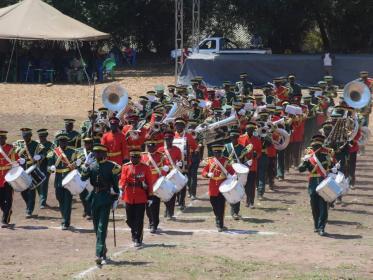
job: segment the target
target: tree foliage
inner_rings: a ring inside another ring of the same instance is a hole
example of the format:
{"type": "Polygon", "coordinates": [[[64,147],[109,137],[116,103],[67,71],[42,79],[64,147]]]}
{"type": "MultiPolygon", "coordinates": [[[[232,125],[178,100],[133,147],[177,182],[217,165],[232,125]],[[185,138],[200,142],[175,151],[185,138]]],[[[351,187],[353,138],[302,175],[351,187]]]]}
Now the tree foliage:
{"type": "MultiPolygon", "coordinates": [[[[289,50],[296,53],[305,50],[317,51],[321,46],[320,51],[330,49],[334,52],[367,52],[373,50],[373,35],[371,31],[373,27],[371,16],[373,12],[373,1],[367,0],[267,0],[201,0],[201,26],[202,34],[209,35],[219,34],[229,37],[233,35],[238,25],[244,27],[248,33],[261,35],[266,46],[279,53],[289,50]]],[[[64,13],[103,31],[111,33],[115,44],[122,45],[133,45],[141,51],[155,50],[161,54],[166,54],[174,47],[175,5],[173,0],[50,0],[44,0],[64,13]]],[[[192,0],[184,0],[184,36],[186,46],[191,33],[192,19],[192,0]]],[[[2,0],[0,5],[4,6],[17,2],[17,0],[2,0]]]]}

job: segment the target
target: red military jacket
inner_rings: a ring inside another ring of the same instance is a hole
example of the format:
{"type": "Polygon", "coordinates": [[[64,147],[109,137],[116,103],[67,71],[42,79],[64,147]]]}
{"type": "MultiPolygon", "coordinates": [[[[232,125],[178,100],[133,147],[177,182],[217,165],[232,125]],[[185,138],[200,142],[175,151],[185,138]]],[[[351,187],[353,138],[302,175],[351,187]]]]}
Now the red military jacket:
{"type": "Polygon", "coordinates": [[[151,173],[151,183],[148,191],[149,195],[153,195],[153,187],[155,183],[159,178],[159,177],[163,175],[161,167],[162,161],[164,155],[158,152],[151,154],[151,156],[159,170],[157,170],[150,160],[150,153],[147,152],[142,154],[141,158],[141,162],[149,166],[151,173]]]}
{"type": "Polygon", "coordinates": [[[122,199],[129,204],[142,204],[147,202],[149,188],[152,184],[152,177],[150,168],[145,164],[140,162],[139,164],[135,165],[130,162],[123,165],[122,168],[121,175],[119,183],[123,191],[122,199]],[[143,188],[145,182],[148,188],[147,190],[143,188]]]}
{"type": "MultiPolygon", "coordinates": [[[[0,188],[2,188],[5,186],[6,180],[5,182],[5,177],[7,173],[12,167],[10,163],[5,159],[1,153],[0,154],[0,188]]],[[[8,144],[5,144],[2,148],[5,153],[10,160],[12,161],[16,161],[18,158],[18,156],[13,146],[8,144]]]]}
{"type": "MultiPolygon", "coordinates": [[[[227,177],[224,173],[215,162],[214,158],[209,158],[206,166],[204,167],[202,171],[202,176],[204,177],[208,177],[209,172],[213,173],[213,177],[209,179],[209,196],[211,196],[215,197],[219,195],[219,188],[221,184],[227,177]]],[[[229,163],[227,158],[222,157],[217,159],[220,162],[230,175],[232,175],[235,173],[233,168],[232,167],[229,163]]]]}
{"type": "Polygon", "coordinates": [[[124,159],[128,159],[129,158],[128,149],[126,142],[125,137],[122,132],[119,132],[113,133],[110,131],[106,133],[105,133],[102,138],[101,140],[101,144],[105,145],[108,150],[107,157],[108,155],[108,160],[113,161],[118,164],[122,165],[124,159]]]}
{"type": "Polygon", "coordinates": [[[288,90],[287,88],[283,86],[280,86],[275,88],[275,93],[276,97],[280,100],[279,101],[276,105],[282,106],[281,105],[283,101],[288,99],[288,90]]]}
{"type": "MultiPolygon", "coordinates": [[[[178,147],[174,146],[172,146],[172,147],[168,149],[168,151],[174,164],[176,165],[176,163],[182,160],[182,153],[178,147]]],[[[165,147],[163,146],[157,150],[157,152],[163,155],[161,163],[161,166],[168,166],[170,169],[170,171],[173,167],[171,162],[167,156],[166,157],[165,147]]]]}
{"type": "Polygon", "coordinates": [[[295,143],[303,142],[304,138],[305,121],[302,119],[303,120],[294,121],[292,124],[293,133],[292,131],[290,142],[292,143],[296,142],[295,143]]]}
{"type": "Polygon", "coordinates": [[[359,146],[358,142],[361,137],[361,129],[359,129],[358,132],[355,137],[352,141],[352,145],[349,148],[349,152],[351,153],[358,152],[359,150],[359,146]]]}
{"type": "Polygon", "coordinates": [[[252,166],[250,167],[250,171],[255,172],[257,171],[258,161],[259,157],[260,158],[262,151],[262,143],[259,137],[254,136],[250,137],[247,133],[245,134],[240,136],[237,142],[245,147],[251,144],[253,145],[253,149],[252,150],[247,156],[248,159],[252,158],[252,166]],[[253,155],[254,151],[256,152],[257,156],[256,158],[253,158],[253,155]]]}
{"type": "Polygon", "coordinates": [[[125,125],[122,130],[123,135],[124,134],[126,141],[128,150],[130,151],[133,150],[141,150],[141,148],[145,141],[147,132],[147,129],[144,127],[141,129],[139,135],[137,139],[134,139],[128,136],[127,133],[134,128],[133,127],[132,125],[125,125]]]}

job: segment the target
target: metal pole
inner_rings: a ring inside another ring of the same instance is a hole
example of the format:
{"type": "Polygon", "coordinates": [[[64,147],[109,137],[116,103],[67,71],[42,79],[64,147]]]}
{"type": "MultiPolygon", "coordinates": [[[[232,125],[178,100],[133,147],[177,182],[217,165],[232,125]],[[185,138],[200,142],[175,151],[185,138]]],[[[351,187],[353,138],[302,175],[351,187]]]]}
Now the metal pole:
{"type": "Polygon", "coordinates": [[[193,0],[192,5],[192,41],[193,47],[198,53],[198,49],[200,38],[200,0],[193,0]]]}
{"type": "Polygon", "coordinates": [[[14,40],[14,42],[11,54],[10,59],[8,66],[7,72],[6,76],[5,83],[7,83],[8,77],[10,70],[10,68],[13,56],[15,50],[16,40],[14,40]]]}
{"type": "Polygon", "coordinates": [[[183,54],[183,0],[175,0],[175,53],[175,85],[177,82],[178,76],[180,72],[182,66],[183,54]],[[182,55],[178,56],[178,52],[179,48],[181,50],[181,54],[182,55]]]}
{"type": "Polygon", "coordinates": [[[85,63],[80,50],[79,46],[77,41],[75,41],[76,46],[82,62],[83,62],[84,66],[83,64],[83,69],[87,79],[89,86],[91,86],[91,82],[88,74],[86,70],[85,63]]]}

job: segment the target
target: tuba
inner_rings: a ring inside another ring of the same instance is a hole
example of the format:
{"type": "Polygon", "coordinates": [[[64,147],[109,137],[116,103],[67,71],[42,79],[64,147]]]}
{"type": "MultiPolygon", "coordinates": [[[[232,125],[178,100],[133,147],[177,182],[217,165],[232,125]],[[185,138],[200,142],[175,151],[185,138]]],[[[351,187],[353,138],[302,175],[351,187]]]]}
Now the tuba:
{"type": "Polygon", "coordinates": [[[175,99],[172,107],[165,118],[163,119],[161,123],[163,124],[167,124],[173,122],[176,118],[186,116],[188,115],[191,109],[191,107],[187,99],[180,97],[182,98],[179,98],[175,99]]]}
{"type": "Polygon", "coordinates": [[[359,81],[355,80],[354,80],[345,85],[343,92],[344,101],[351,107],[357,109],[361,109],[363,108],[369,104],[371,100],[371,93],[369,88],[363,83],[359,81]]]}
{"type": "Polygon", "coordinates": [[[121,120],[125,114],[129,109],[128,102],[129,104],[128,92],[120,85],[116,83],[108,86],[103,90],[102,95],[102,103],[103,103],[105,107],[114,112],[117,112],[116,116],[121,120]]]}

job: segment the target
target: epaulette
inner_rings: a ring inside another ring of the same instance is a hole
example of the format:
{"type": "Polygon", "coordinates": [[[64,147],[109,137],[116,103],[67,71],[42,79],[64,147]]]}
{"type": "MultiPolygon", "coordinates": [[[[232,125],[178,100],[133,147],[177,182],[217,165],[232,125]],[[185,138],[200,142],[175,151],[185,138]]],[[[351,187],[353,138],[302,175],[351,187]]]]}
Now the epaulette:
{"type": "Polygon", "coordinates": [[[115,173],[115,175],[120,173],[121,171],[121,166],[115,163],[114,164],[112,171],[114,175],[115,173]]]}
{"type": "Polygon", "coordinates": [[[128,163],[122,164],[125,166],[132,164],[131,162],[126,162],[128,163]]]}
{"type": "Polygon", "coordinates": [[[47,158],[52,158],[54,155],[54,151],[49,151],[47,154],[47,158]]]}

